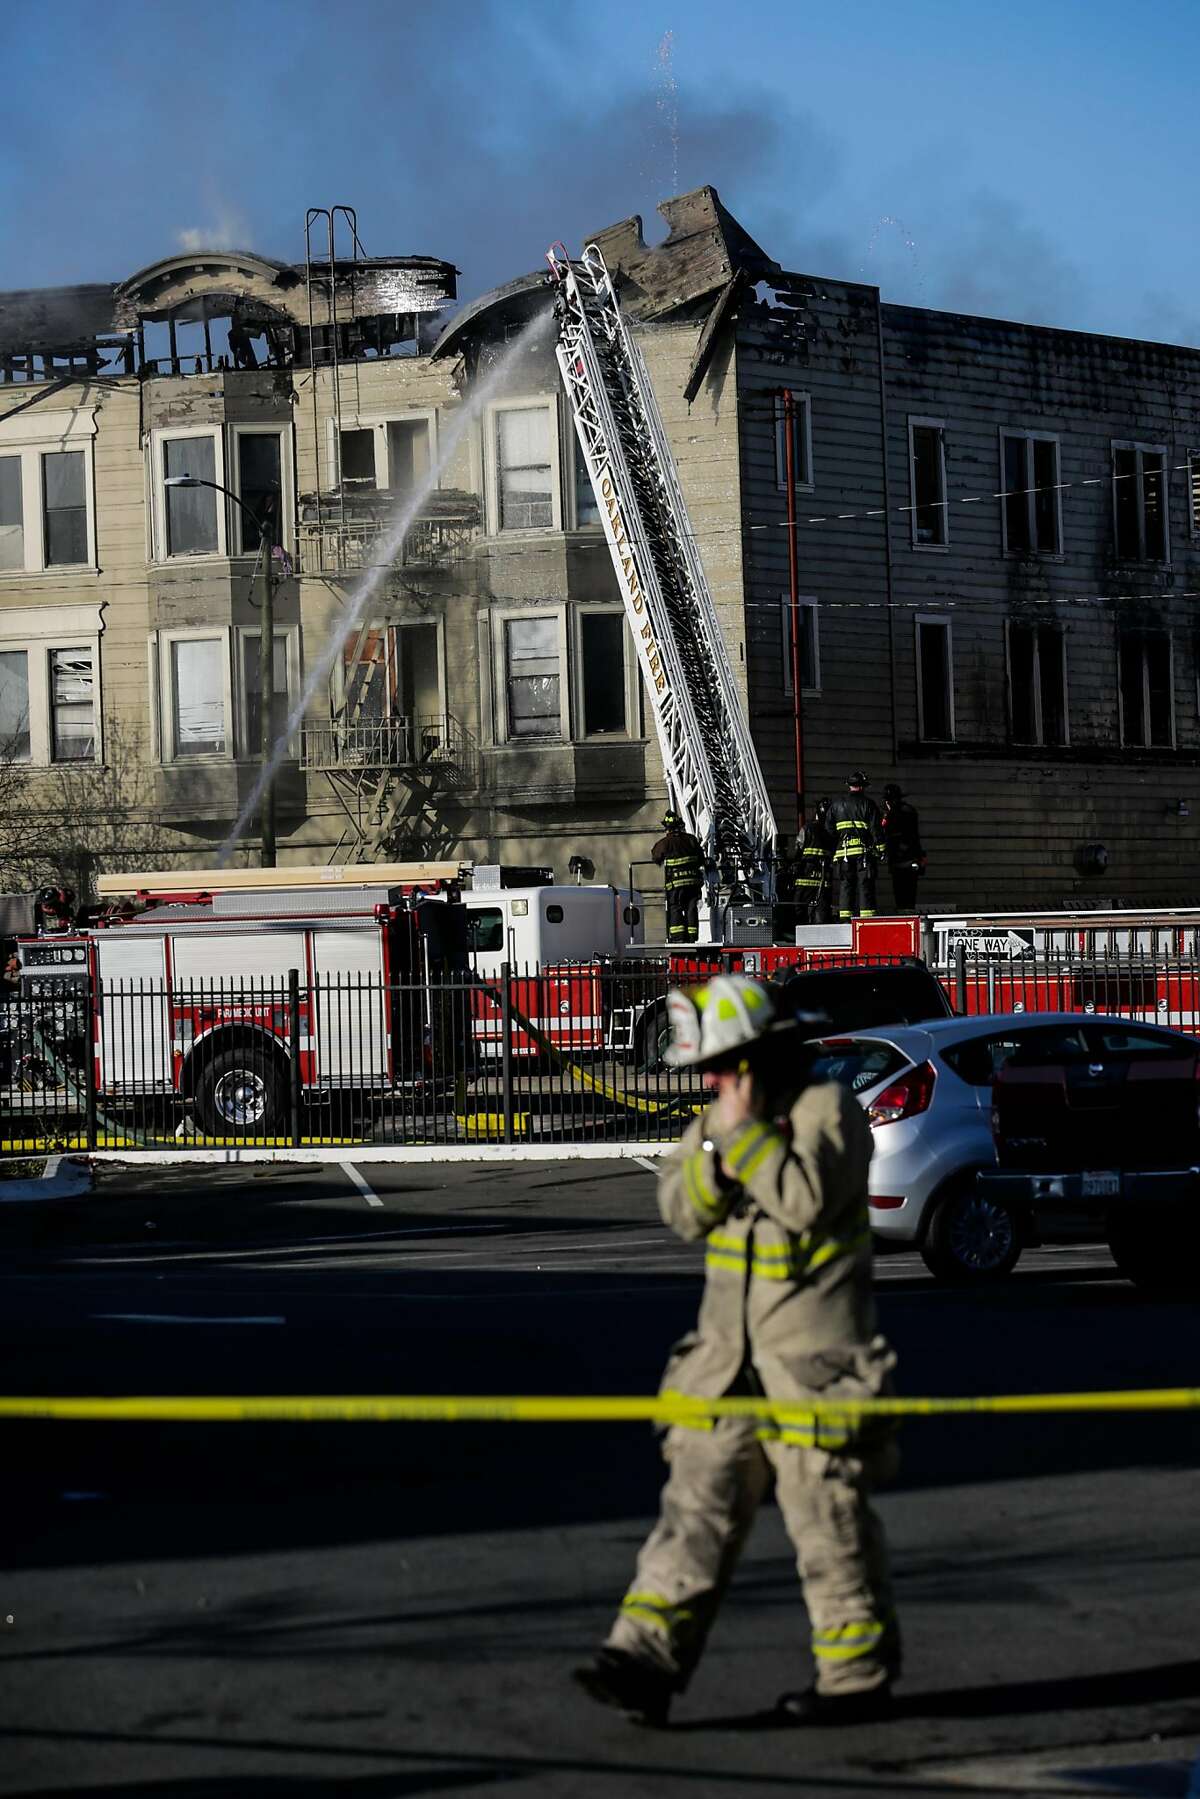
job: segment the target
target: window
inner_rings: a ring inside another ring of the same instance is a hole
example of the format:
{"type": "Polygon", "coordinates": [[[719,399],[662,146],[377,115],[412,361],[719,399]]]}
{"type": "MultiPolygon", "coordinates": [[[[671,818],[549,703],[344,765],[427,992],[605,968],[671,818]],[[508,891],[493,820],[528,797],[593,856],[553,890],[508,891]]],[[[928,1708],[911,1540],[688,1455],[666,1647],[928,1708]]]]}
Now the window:
{"type": "Polygon", "coordinates": [[[51,758],[56,762],[95,760],[95,730],[93,656],[91,649],[75,649],[51,649],[49,653],[50,738],[51,758]]]}
{"type": "MultiPolygon", "coordinates": [[[[814,693],[820,691],[820,678],[817,613],[817,599],[810,597],[799,597],[798,602],[799,652],[802,692],[814,693]]],[[[792,627],[792,607],[789,595],[785,594],[781,601],[781,620],[783,692],[790,696],[793,692],[792,627]]]]}
{"type": "Polygon", "coordinates": [[[1113,489],[1115,552],[1118,559],[1168,561],[1169,557],[1166,476],[1166,453],[1164,447],[1127,443],[1113,443],[1113,489]]]}
{"type": "MultiPolygon", "coordinates": [[[[1191,536],[1194,540],[1200,537],[1200,451],[1189,451],[1187,459],[1187,466],[1189,493],[1189,512],[1191,536]]],[[[0,544],[0,567],[4,567],[2,543],[0,544]]],[[[0,469],[0,480],[2,480],[2,469],[0,469]]]]}
{"type": "Polygon", "coordinates": [[[510,738],[558,737],[562,734],[560,622],[556,614],[505,619],[504,624],[504,652],[507,713],[507,733],[510,738]]]}
{"type": "Polygon", "coordinates": [[[940,421],[909,419],[910,489],[913,547],[940,550],[948,545],[948,514],[946,490],[944,427],[940,421]]]}
{"type": "Polygon", "coordinates": [[[1119,685],[1121,737],[1122,744],[1135,747],[1174,747],[1173,665],[1171,636],[1166,632],[1121,630],[1119,634],[1119,685]]]}
{"type": "Polygon", "coordinates": [[[623,611],[582,611],[578,619],[581,708],[581,736],[626,734],[628,727],[627,702],[626,631],[623,611]]]}
{"type": "Polygon", "coordinates": [[[483,953],[503,952],[505,945],[505,927],[503,910],[497,907],[468,908],[466,921],[468,946],[470,950],[483,953]]]}
{"type": "Polygon", "coordinates": [[[918,616],[916,623],[917,695],[918,733],[921,740],[934,742],[954,740],[954,722],[951,629],[947,620],[918,616]]]}
{"type": "MultiPolygon", "coordinates": [[[[242,657],[242,689],[244,700],[244,713],[241,751],[243,756],[253,758],[261,753],[262,714],[260,670],[261,632],[243,631],[241,635],[242,657]]],[[[292,704],[289,659],[289,637],[287,632],[275,632],[273,642],[273,662],[270,734],[272,743],[277,745],[286,732],[292,704]]]]}
{"type": "Polygon", "coordinates": [[[92,443],[95,433],[95,408],[82,406],[67,413],[17,410],[11,426],[0,417],[0,576],[31,572],[57,572],[95,567],[95,528],[92,483],[92,443]]]}
{"type": "MultiPolygon", "coordinates": [[[[166,556],[170,557],[217,553],[219,545],[217,493],[212,486],[191,487],[164,487],[165,507],[166,556]]],[[[215,438],[211,433],[201,436],[184,436],[165,439],[162,446],[164,477],[188,474],[210,482],[217,480],[215,438]]]]}
{"type": "Polygon", "coordinates": [[[226,755],[228,744],[228,674],[225,638],[219,637],[174,639],[170,643],[170,714],[172,729],[172,754],[175,759],[226,755]]]}
{"type": "Polygon", "coordinates": [[[25,566],[21,456],[0,456],[0,571],[23,570],[25,566]]]}
{"type": "Polygon", "coordinates": [[[1009,727],[1012,743],[1033,745],[1054,744],[1062,745],[1068,743],[1068,718],[1066,696],[1065,635],[1055,624],[1010,620],[1008,626],[1009,727]]]}
{"type": "Polygon", "coordinates": [[[339,461],[340,481],[347,486],[376,486],[375,432],[371,427],[341,430],[339,440],[339,461]]]}
{"type": "Polygon", "coordinates": [[[46,568],[62,565],[75,566],[87,563],[87,516],[84,456],[81,450],[45,453],[42,458],[43,470],[44,554],[46,568]]]}
{"type": "Polygon", "coordinates": [[[572,433],[575,479],[574,485],[575,499],[575,527],[581,529],[598,526],[602,523],[599,507],[578,436],[572,433]]]}
{"type": "Polygon", "coordinates": [[[499,531],[552,529],[555,525],[553,479],[553,435],[550,409],[545,406],[502,408],[495,413],[496,481],[499,531]]]}
{"type": "Polygon", "coordinates": [[[388,468],[388,489],[401,498],[412,494],[430,471],[430,421],[426,418],[389,421],[386,426],[386,437],[388,468]]]}
{"type": "Polygon", "coordinates": [[[26,650],[2,650],[0,654],[0,761],[29,762],[31,753],[29,694],[29,656],[26,650]]]}
{"type": "MultiPolygon", "coordinates": [[[[811,439],[811,402],[809,394],[792,391],[794,480],[796,488],[812,489],[813,484],[811,439]]],[[[779,491],[787,491],[786,432],[786,409],[783,396],[777,393],[774,397],[774,444],[776,484],[779,491]]]]}
{"type": "Polygon", "coordinates": [[[236,475],[238,496],[244,505],[235,508],[237,540],[242,554],[257,553],[261,542],[260,522],[268,527],[272,542],[281,542],[283,537],[282,498],[282,442],[279,432],[242,430],[236,433],[236,475]]]}
{"type": "Polygon", "coordinates": [[[1002,526],[1005,553],[1058,554],[1062,550],[1057,438],[1035,434],[1002,431],[1002,526]]]}

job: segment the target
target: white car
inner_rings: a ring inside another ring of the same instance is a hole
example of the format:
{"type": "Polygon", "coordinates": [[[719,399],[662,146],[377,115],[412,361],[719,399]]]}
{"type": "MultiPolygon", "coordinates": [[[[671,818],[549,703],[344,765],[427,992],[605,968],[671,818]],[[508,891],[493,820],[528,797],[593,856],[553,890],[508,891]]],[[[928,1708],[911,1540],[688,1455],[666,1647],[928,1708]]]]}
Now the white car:
{"type": "Polygon", "coordinates": [[[1035,1037],[1043,1044],[1101,1020],[1073,1014],[1039,1014],[939,1018],[920,1025],[879,1026],[819,1041],[816,1072],[849,1085],[868,1114],[876,1138],[869,1179],[871,1230],[882,1242],[916,1245],[930,1270],[942,1280],[964,1281],[994,1278],[1011,1272],[1022,1250],[1022,1225],[1015,1213],[977,1187],[976,1173],[996,1165],[991,1123],[992,1077],[1015,1051],[1035,1037]]]}

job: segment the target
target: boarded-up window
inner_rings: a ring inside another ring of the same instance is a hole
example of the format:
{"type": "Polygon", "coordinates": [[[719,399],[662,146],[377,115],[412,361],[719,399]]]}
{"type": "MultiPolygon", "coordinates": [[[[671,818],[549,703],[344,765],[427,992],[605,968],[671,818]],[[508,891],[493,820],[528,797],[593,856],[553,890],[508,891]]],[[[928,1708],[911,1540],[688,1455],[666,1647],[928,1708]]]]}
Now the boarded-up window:
{"type": "Polygon", "coordinates": [[[624,614],[619,612],[583,612],[579,618],[583,714],[583,735],[622,734],[627,730],[624,614]]]}
{"type": "Polygon", "coordinates": [[[506,620],[504,643],[508,722],[508,735],[513,738],[534,737],[556,737],[561,735],[561,678],[558,622],[557,615],[506,620]]]}
{"type": "Polygon", "coordinates": [[[1121,737],[1123,744],[1136,747],[1172,747],[1174,742],[1173,671],[1171,636],[1168,632],[1124,630],[1119,633],[1119,662],[1121,737]]]}
{"type": "Polygon", "coordinates": [[[1169,547],[1165,455],[1162,450],[1131,444],[1113,445],[1113,492],[1115,548],[1118,559],[1167,561],[1169,547]]]}
{"type": "Polygon", "coordinates": [[[0,653],[0,762],[27,762],[30,758],[29,680],[28,654],[25,650],[7,650],[0,653]]]}
{"type": "Polygon", "coordinates": [[[49,659],[51,754],[55,762],[93,760],[95,755],[94,686],[93,654],[90,649],[52,649],[49,659]]]}
{"type": "Polygon", "coordinates": [[[948,542],[948,517],[946,499],[944,432],[940,423],[910,423],[910,475],[912,518],[912,542],[919,547],[944,547],[948,542]]]}
{"type": "MultiPolygon", "coordinates": [[[[166,553],[170,557],[217,552],[218,544],[217,494],[212,486],[165,487],[166,553]]],[[[165,476],[169,478],[190,475],[207,482],[215,480],[215,443],[211,435],[166,440],[163,446],[165,476]]]]}
{"type": "Polygon", "coordinates": [[[550,413],[548,407],[538,407],[505,409],[496,414],[499,525],[502,530],[551,529],[554,525],[550,413]]]}
{"type": "Polygon", "coordinates": [[[0,457],[0,570],[20,570],[25,566],[21,459],[17,456],[0,457]]]}
{"type": "Polygon", "coordinates": [[[954,725],[951,626],[947,620],[917,619],[917,692],[918,734],[923,741],[951,741],[954,736],[954,725]]]}
{"type": "Polygon", "coordinates": [[[82,451],[45,453],[42,458],[45,543],[46,566],[85,564],[87,560],[87,522],[84,455],[82,451]]]}
{"type": "Polygon", "coordinates": [[[1065,636],[1055,624],[1013,620],[1008,625],[1010,738],[1017,745],[1059,745],[1068,742],[1066,691],[1065,636]]]}
{"type": "Polygon", "coordinates": [[[1026,554],[1055,554],[1061,551],[1058,494],[1058,446],[1055,439],[1032,434],[1004,432],[1002,436],[1004,497],[1002,511],[1005,551],[1026,554]]]}
{"type": "MultiPolygon", "coordinates": [[[[801,692],[816,692],[820,687],[817,599],[800,597],[794,614],[799,637],[796,647],[799,656],[801,692]]],[[[781,638],[784,694],[793,694],[793,655],[792,632],[793,609],[790,596],[785,594],[781,603],[781,638]]]]}

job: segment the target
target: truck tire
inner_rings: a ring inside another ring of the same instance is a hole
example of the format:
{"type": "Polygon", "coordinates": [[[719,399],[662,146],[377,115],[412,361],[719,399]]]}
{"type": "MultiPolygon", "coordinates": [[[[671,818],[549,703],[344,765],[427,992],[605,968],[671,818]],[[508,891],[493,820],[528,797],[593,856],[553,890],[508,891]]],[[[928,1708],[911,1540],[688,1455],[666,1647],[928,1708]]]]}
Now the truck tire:
{"type": "Polygon", "coordinates": [[[286,1125],[287,1107],[286,1084],[278,1056],[270,1050],[236,1048],[223,1051],[206,1060],[198,1072],[194,1092],[195,1116],[206,1133],[221,1137],[270,1137],[280,1134],[286,1125]]]}
{"type": "Polygon", "coordinates": [[[941,1281],[958,1284],[978,1284],[1006,1277],[1016,1265],[1023,1245],[1019,1218],[1003,1203],[980,1193],[972,1177],[956,1185],[938,1200],[920,1251],[927,1268],[941,1281]]]}
{"type": "Polygon", "coordinates": [[[637,1071],[647,1073],[656,1073],[666,1069],[665,1052],[671,1041],[671,1028],[665,1002],[658,1001],[648,1009],[637,1028],[635,1059],[637,1071]]]}

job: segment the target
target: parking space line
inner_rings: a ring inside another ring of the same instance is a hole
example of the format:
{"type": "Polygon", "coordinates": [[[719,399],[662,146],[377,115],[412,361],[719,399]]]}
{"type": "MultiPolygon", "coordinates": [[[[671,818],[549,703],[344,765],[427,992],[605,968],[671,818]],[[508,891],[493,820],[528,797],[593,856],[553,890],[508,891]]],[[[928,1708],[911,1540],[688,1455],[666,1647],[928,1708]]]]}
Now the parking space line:
{"type": "Polygon", "coordinates": [[[383,1208],[384,1203],[382,1199],[378,1197],[370,1185],[354,1165],[347,1160],[339,1160],[338,1165],[365,1199],[369,1207],[383,1208]]]}
{"type": "Polygon", "coordinates": [[[635,1155],[630,1158],[639,1165],[657,1177],[661,1171],[660,1165],[646,1157],[639,1155],[635,1155]]]}

